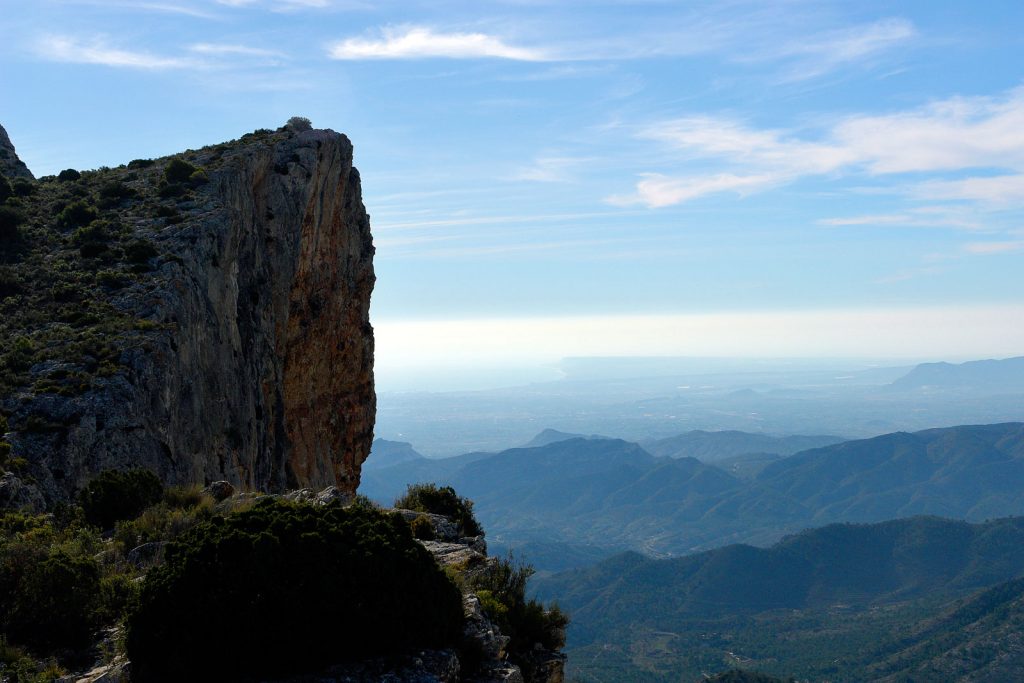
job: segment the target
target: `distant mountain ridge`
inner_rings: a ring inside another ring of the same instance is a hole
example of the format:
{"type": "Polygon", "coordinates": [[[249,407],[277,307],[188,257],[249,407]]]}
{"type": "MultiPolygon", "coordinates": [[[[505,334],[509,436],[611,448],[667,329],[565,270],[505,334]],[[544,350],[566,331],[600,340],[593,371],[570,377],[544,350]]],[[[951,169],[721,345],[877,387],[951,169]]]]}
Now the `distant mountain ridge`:
{"type": "Polygon", "coordinates": [[[639,445],[616,439],[571,439],[542,446],[406,463],[364,473],[361,492],[388,503],[410,483],[428,481],[449,484],[476,502],[476,512],[496,540],[505,544],[560,541],[609,549],[631,547],[653,555],[690,553],[736,542],[767,544],[798,530],[840,521],[870,522],[928,514],[979,521],[984,519],[1024,513],[1024,423],[1007,423],[995,425],[965,426],[892,434],[804,451],[763,465],[761,472],[741,478],[693,458],[656,458],[639,445]]]}
{"type": "Polygon", "coordinates": [[[779,437],[732,430],[718,431],[693,430],[673,437],[641,442],[642,446],[653,455],[665,457],[692,457],[708,464],[736,456],[755,454],[766,454],[789,455],[808,449],[831,445],[845,441],[842,437],[826,435],[796,435],[779,437]]]}
{"type": "Polygon", "coordinates": [[[1019,680],[1024,668],[1024,641],[1018,636],[1024,613],[1024,553],[1024,517],[975,524],[932,517],[918,517],[867,525],[836,524],[790,536],[769,548],[734,545],[682,558],[654,560],[635,553],[623,553],[592,567],[538,579],[533,586],[540,597],[556,600],[575,617],[569,633],[569,659],[583,670],[611,644],[626,654],[656,650],[658,657],[619,656],[616,673],[633,680],[686,680],[697,672],[748,655],[747,666],[806,680],[859,681],[1019,680]],[[665,634],[674,638],[663,646],[665,634]]]}
{"type": "Polygon", "coordinates": [[[920,364],[904,376],[891,383],[890,388],[898,390],[945,389],[967,389],[991,392],[998,391],[1024,394],[1024,356],[996,360],[980,360],[954,364],[944,362],[920,364]]]}
{"type": "Polygon", "coordinates": [[[400,464],[422,460],[426,457],[416,451],[410,443],[380,439],[374,439],[371,446],[370,455],[363,464],[363,470],[373,470],[385,468],[400,464]]]}

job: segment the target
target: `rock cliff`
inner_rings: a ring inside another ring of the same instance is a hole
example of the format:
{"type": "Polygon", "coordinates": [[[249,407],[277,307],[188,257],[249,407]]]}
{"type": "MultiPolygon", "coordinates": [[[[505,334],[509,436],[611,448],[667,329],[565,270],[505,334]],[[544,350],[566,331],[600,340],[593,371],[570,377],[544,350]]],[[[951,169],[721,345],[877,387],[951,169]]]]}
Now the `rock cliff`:
{"type": "Polygon", "coordinates": [[[18,156],[6,130],[0,125],[0,172],[11,178],[24,177],[22,178],[33,179],[33,176],[31,172],[18,156]]]}
{"type": "MultiPolygon", "coordinates": [[[[100,217],[134,240],[113,253],[127,253],[139,243],[153,250],[129,268],[98,271],[92,296],[109,299],[112,320],[129,322],[97,329],[114,352],[97,372],[95,354],[65,358],[38,354],[28,373],[34,388],[20,387],[0,400],[11,431],[5,436],[20,467],[18,476],[34,485],[49,503],[67,498],[103,468],[147,467],[172,485],[224,480],[248,490],[279,491],[289,488],[334,486],[353,493],[359,482],[360,465],[369,453],[374,422],[373,337],[367,314],[374,280],[372,239],[348,138],[330,130],[297,130],[288,126],[276,131],[259,131],[232,142],[177,156],[196,172],[178,183],[169,158],[83,174],[75,195],[103,199],[120,187],[123,198],[110,201],[100,217]],[[67,390],[65,377],[91,372],[84,391],[67,390]]],[[[68,232],[53,213],[59,202],[38,212],[27,239],[36,246],[54,232],[53,248],[42,250],[41,263],[81,260],[89,268],[92,261],[67,252],[68,232]]],[[[39,321],[22,335],[38,348],[56,344],[47,330],[59,321],[39,321]]],[[[83,229],[69,235],[74,243],[83,229]]]]}

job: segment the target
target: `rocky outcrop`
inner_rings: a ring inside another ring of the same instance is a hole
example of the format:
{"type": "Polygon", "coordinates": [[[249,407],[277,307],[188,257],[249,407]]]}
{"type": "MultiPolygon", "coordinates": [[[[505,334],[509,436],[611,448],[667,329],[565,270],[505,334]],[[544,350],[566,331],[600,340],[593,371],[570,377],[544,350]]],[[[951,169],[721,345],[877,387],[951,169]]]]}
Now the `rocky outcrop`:
{"type": "MultiPolygon", "coordinates": [[[[187,154],[191,162],[208,170],[209,181],[176,203],[176,222],[135,210],[133,232],[158,247],[157,272],[119,292],[113,305],[138,319],[136,343],[124,344],[118,369],[81,396],[25,395],[6,401],[11,425],[63,425],[60,429],[19,429],[6,437],[49,503],[67,498],[103,468],[146,467],[170,484],[226,482],[242,490],[282,491],[288,488],[333,486],[350,495],[358,486],[361,463],[369,454],[376,406],[373,379],[373,334],[367,317],[374,278],[371,233],[348,138],[332,131],[280,129],[187,154]]],[[[153,193],[169,160],[163,159],[148,167],[122,170],[124,183],[153,193]]]]}
{"type": "Polygon", "coordinates": [[[16,153],[14,146],[3,126],[0,126],[0,174],[6,175],[9,178],[15,178],[20,177],[29,179],[33,179],[33,175],[27,167],[20,159],[16,153]]]}

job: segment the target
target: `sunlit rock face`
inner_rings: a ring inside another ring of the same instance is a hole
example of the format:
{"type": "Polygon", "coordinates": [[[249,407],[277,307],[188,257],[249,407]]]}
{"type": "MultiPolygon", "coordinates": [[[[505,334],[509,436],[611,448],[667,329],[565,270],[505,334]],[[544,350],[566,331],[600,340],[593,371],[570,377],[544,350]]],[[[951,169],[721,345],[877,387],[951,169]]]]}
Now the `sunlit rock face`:
{"type": "MultiPolygon", "coordinates": [[[[354,493],[371,444],[376,405],[373,378],[373,333],[367,317],[374,280],[372,239],[350,141],[332,130],[291,130],[286,128],[187,154],[193,163],[209,171],[209,180],[177,205],[183,220],[172,225],[135,209],[134,232],[155,244],[160,252],[156,273],[118,293],[113,303],[146,323],[143,343],[125,343],[118,371],[79,397],[24,397],[13,406],[12,424],[24,424],[30,414],[66,428],[53,432],[11,434],[14,452],[28,461],[29,473],[48,502],[66,499],[103,468],[147,467],[171,484],[209,483],[221,479],[246,490],[280,491],[287,488],[332,486],[354,493]]],[[[124,181],[132,186],[159,183],[167,158],[144,169],[124,169],[124,181]]]]}

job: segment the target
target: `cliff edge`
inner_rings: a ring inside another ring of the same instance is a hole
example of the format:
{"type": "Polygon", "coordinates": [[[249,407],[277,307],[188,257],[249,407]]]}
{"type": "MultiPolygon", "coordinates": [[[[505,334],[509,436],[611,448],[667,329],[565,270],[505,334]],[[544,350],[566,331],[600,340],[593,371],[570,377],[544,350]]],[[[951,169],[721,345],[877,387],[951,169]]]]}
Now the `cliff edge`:
{"type": "Polygon", "coordinates": [[[19,505],[66,500],[103,468],[146,467],[172,485],[226,480],[246,490],[281,491],[288,488],[333,486],[354,493],[371,443],[374,420],[373,335],[367,315],[374,281],[372,240],[350,142],[343,134],[288,125],[276,131],[259,130],[238,140],[153,161],[139,159],[123,167],[40,178],[30,196],[18,198],[16,208],[26,216],[18,249],[0,254],[14,296],[1,297],[7,317],[0,352],[0,411],[9,425],[0,440],[11,444],[0,503],[19,505]]]}

